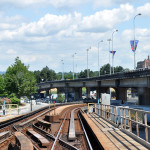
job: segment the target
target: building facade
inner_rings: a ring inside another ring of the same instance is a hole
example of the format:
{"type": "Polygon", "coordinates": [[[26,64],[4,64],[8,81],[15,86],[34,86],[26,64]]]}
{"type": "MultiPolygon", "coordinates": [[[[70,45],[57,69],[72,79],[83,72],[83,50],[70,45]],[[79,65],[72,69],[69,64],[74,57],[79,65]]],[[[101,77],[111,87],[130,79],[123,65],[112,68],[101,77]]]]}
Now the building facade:
{"type": "Polygon", "coordinates": [[[146,58],[144,61],[141,61],[137,62],[137,69],[141,69],[146,68],[150,69],[150,57],[149,55],[147,60],[146,58]]]}

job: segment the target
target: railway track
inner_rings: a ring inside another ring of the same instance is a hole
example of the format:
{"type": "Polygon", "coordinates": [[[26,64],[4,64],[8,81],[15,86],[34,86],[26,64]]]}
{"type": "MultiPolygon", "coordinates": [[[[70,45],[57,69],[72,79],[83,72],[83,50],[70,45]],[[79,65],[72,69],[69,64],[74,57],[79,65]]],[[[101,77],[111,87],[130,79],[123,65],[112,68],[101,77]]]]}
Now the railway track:
{"type": "Polygon", "coordinates": [[[40,110],[42,111],[39,114],[39,110],[34,112],[34,113],[23,115],[14,119],[14,121],[12,120],[9,121],[4,123],[1,127],[0,133],[8,132],[8,135],[3,137],[0,141],[0,149],[17,150],[15,149],[21,150],[19,149],[28,150],[32,149],[39,150],[47,149],[58,150],[56,149],[63,150],[71,150],[78,150],[93,149],[91,148],[93,147],[89,146],[90,142],[85,134],[86,132],[83,126],[83,123],[81,123],[80,110],[81,112],[80,107],[81,107],[85,106],[82,104],[78,105],[61,106],[57,106],[56,113],[51,107],[51,112],[49,112],[48,107],[40,110]],[[73,120],[73,122],[75,137],[71,139],[70,137],[69,139],[69,128],[72,128],[70,120],[73,120]]]}

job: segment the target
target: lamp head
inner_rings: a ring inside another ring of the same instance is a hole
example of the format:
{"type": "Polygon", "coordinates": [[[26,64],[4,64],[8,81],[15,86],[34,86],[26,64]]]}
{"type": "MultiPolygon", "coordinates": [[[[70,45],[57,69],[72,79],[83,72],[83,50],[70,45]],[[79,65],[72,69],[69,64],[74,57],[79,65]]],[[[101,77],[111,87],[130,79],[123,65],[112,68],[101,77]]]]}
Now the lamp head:
{"type": "Polygon", "coordinates": [[[115,31],[118,32],[118,30],[115,31]]]}
{"type": "Polygon", "coordinates": [[[142,15],[140,12],[138,15],[142,15]]]}

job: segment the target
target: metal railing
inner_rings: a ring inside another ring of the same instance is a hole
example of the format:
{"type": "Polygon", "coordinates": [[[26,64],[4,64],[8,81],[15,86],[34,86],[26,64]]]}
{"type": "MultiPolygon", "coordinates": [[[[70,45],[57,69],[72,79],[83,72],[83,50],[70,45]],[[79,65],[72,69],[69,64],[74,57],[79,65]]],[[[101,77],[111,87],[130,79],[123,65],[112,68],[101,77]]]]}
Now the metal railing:
{"type": "Polygon", "coordinates": [[[132,129],[134,128],[136,131],[137,136],[139,137],[139,128],[144,128],[145,130],[144,135],[145,133],[145,139],[147,143],[148,141],[148,129],[150,129],[150,125],[149,127],[148,122],[150,122],[150,113],[149,111],[139,110],[140,109],[126,108],[129,106],[116,106],[110,105],[99,104],[96,108],[96,113],[103,118],[107,119],[108,120],[112,123],[123,129],[124,129],[133,133],[132,129]]]}

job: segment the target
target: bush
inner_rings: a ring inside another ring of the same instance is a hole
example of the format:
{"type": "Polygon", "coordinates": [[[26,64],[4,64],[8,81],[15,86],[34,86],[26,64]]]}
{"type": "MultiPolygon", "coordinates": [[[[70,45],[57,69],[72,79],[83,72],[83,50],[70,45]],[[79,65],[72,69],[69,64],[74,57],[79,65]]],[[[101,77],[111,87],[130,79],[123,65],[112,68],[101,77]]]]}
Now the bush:
{"type": "Polygon", "coordinates": [[[16,97],[12,97],[11,99],[10,97],[12,104],[20,104],[20,99],[19,99],[16,97]]]}
{"type": "Polygon", "coordinates": [[[1,98],[0,100],[0,104],[4,105],[3,104],[4,99],[5,100],[5,104],[10,104],[11,102],[12,101],[8,98],[1,98]]]}
{"type": "Polygon", "coordinates": [[[57,100],[59,100],[57,101],[61,103],[64,102],[65,98],[65,96],[61,94],[58,94],[57,100]]]}

